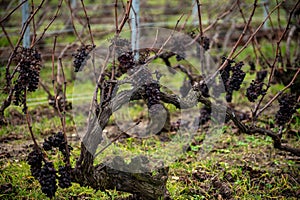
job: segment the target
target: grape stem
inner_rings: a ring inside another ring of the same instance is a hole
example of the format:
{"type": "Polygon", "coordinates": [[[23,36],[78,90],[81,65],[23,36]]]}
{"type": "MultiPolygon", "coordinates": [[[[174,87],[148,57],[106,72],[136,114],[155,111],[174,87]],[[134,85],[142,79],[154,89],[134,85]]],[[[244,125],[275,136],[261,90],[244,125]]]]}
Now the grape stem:
{"type": "Polygon", "coordinates": [[[42,33],[38,39],[37,40],[33,40],[31,47],[32,46],[33,46],[37,44],[41,39],[43,39],[44,36],[47,31],[52,24],[58,16],[60,10],[62,5],[63,0],[59,0],[61,1],[58,3],[57,9],[55,14],[52,18],[50,22],[46,25],[42,33]]]}
{"type": "Polygon", "coordinates": [[[125,14],[119,26],[116,31],[116,35],[118,36],[122,30],[129,17],[130,12],[132,4],[132,0],[129,0],[127,1],[127,5],[126,9],[125,14]]]}
{"type": "Polygon", "coordinates": [[[34,136],[32,128],[30,114],[29,116],[27,105],[27,87],[24,91],[24,108],[26,119],[27,125],[32,139],[34,143],[34,145],[37,149],[39,147],[34,136]]]}
{"type": "Polygon", "coordinates": [[[92,33],[90,23],[90,19],[88,15],[87,14],[87,13],[83,0],[81,0],[81,2],[85,15],[87,22],[89,33],[93,47],[95,45],[94,42],[93,34],[92,33]]]}
{"type": "Polygon", "coordinates": [[[70,0],[67,0],[67,4],[69,8],[71,15],[71,21],[74,32],[77,38],[80,42],[83,47],[84,44],[82,40],[80,37],[80,36],[77,31],[75,27],[74,20],[74,16],[73,9],[71,5],[70,0]]]}
{"type": "Polygon", "coordinates": [[[201,21],[201,5],[199,0],[196,0],[197,6],[198,16],[199,26],[200,34],[200,38],[204,37],[203,36],[202,19],[201,21]]]}

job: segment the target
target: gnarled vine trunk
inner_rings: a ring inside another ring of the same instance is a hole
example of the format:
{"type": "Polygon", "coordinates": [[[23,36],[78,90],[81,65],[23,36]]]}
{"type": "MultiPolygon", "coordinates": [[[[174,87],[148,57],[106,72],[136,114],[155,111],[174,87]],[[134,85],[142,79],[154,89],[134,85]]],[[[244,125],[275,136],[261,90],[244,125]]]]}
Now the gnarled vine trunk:
{"type": "Polygon", "coordinates": [[[168,192],[166,187],[166,183],[168,178],[168,167],[164,167],[155,171],[147,166],[147,164],[141,163],[139,167],[144,169],[145,172],[138,173],[130,172],[130,170],[126,170],[132,167],[131,163],[127,164],[124,161],[122,157],[115,157],[108,165],[101,164],[94,166],[94,157],[98,144],[100,144],[102,140],[102,132],[113,112],[119,108],[130,99],[139,99],[141,96],[138,91],[131,95],[133,93],[121,92],[114,98],[114,103],[112,104],[108,103],[102,106],[102,108],[97,117],[90,120],[87,133],[85,135],[81,144],[81,155],[72,174],[73,178],[73,181],[85,186],[89,186],[97,190],[115,189],[133,194],[140,199],[155,199],[164,198],[168,192]],[[116,170],[118,169],[125,169],[122,171],[116,170]],[[109,166],[117,166],[114,168],[109,166]]]}

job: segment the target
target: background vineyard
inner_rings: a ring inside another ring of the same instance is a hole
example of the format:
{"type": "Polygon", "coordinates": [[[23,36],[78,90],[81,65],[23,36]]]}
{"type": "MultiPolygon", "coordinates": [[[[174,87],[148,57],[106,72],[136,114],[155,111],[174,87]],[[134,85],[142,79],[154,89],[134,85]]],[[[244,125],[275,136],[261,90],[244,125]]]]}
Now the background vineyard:
{"type": "MultiPolygon", "coordinates": [[[[300,158],[290,153],[280,151],[273,148],[273,142],[271,137],[262,135],[246,135],[239,132],[232,123],[224,125],[218,139],[214,143],[214,147],[210,152],[203,154],[202,145],[205,135],[203,130],[196,136],[188,147],[188,151],[171,165],[167,185],[171,198],[178,199],[297,199],[300,194],[300,158]]],[[[39,142],[53,133],[61,130],[60,118],[55,110],[49,103],[49,92],[53,94],[51,75],[51,60],[54,37],[57,36],[55,55],[56,59],[66,46],[72,44],[65,52],[63,58],[67,83],[67,99],[81,101],[87,91],[93,91],[93,87],[83,85],[74,87],[76,75],[74,71],[72,54],[81,46],[79,42],[73,43],[76,39],[72,27],[69,8],[64,0],[59,14],[46,32],[43,38],[36,46],[42,56],[43,65],[41,71],[40,85],[37,91],[28,95],[28,101],[29,113],[32,117],[32,127],[39,142]]],[[[0,199],[45,199],[38,182],[32,176],[28,165],[25,160],[32,144],[25,117],[22,113],[22,108],[15,106],[11,106],[5,110],[5,116],[8,124],[1,127],[0,134],[0,199]]],[[[168,1],[142,0],[140,4],[140,27],[161,27],[173,29],[181,15],[185,14],[179,23],[178,27],[184,27],[189,32],[198,32],[198,16],[193,7],[193,2],[188,0],[180,1],[168,1]],[[184,22],[189,15],[188,21],[184,22]]],[[[244,23],[237,8],[218,21],[214,27],[206,32],[205,36],[211,39],[211,46],[209,52],[216,63],[220,64],[222,56],[226,56],[244,29],[244,23]],[[232,31],[228,40],[226,38],[229,31],[232,31]]],[[[85,2],[86,9],[90,19],[90,24],[96,45],[102,41],[108,41],[113,38],[115,32],[114,17],[114,2],[105,0],[100,3],[90,0],[85,2]]],[[[273,60],[276,49],[276,42],[286,25],[288,14],[285,9],[280,8],[280,24],[277,19],[277,11],[270,18],[257,36],[262,51],[269,61],[273,60]]],[[[249,62],[257,62],[256,57],[250,44],[235,60],[245,62],[244,70],[247,74],[245,80],[239,93],[234,93],[232,102],[237,110],[241,111],[241,115],[250,115],[253,106],[245,96],[247,87],[255,77],[255,73],[251,69],[249,62]]],[[[78,183],[66,189],[58,189],[55,199],[133,199],[129,194],[113,190],[97,191],[87,187],[81,187],[78,183]]],[[[229,10],[235,1],[228,0],[212,2],[208,1],[201,1],[203,28],[213,23],[219,15],[229,10]]],[[[43,32],[45,27],[55,15],[60,0],[47,1],[35,17],[37,39],[43,32]]],[[[4,33],[0,31],[0,67],[1,82],[0,101],[3,102],[7,96],[4,89],[5,83],[5,67],[9,56],[12,50],[4,33]]],[[[21,9],[17,9],[7,20],[2,23],[13,44],[17,42],[22,27],[21,18],[21,9]]],[[[66,115],[66,129],[69,140],[74,149],[71,161],[73,165],[80,153],[80,142],[77,135],[74,117],[71,112],[66,115]]],[[[91,44],[85,14],[78,0],[74,10],[75,27],[85,43],[91,44]]],[[[284,136],[283,140],[295,147],[300,148],[300,121],[298,109],[284,136]]],[[[274,117],[278,109],[277,100],[273,106],[264,113],[259,123],[266,128],[274,128],[275,124],[274,117]]],[[[257,27],[266,15],[264,2],[260,1],[251,26],[257,27]]],[[[1,9],[0,14],[1,20],[11,10],[18,5],[19,1],[10,1],[2,0],[0,4],[1,9]]],[[[138,151],[140,142],[133,137],[119,141],[123,148],[138,151]]],[[[253,1],[241,1],[241,6],[244,12],[245,16],[249,16],[253,5],[253,1]]],[[[281,84],[277,84],[271,87],[267,99],[271,98],[285,86],[281,84]]],[[[119,20],[122,19],[124,11],[121,1],[118,5],[119,20]]],[[[138,116],[142,111],[143,105],[131,111],[133,116],[138,116]]],[[[289,48],[293,55],[298,46],[295,39],[289,48]]],[[[116,129],[112,120],[107,128],[108,132],[114,133],[116,129]]],[[[272,8],[276,5],[276,1],[270,1],[266,4],[268,9],[272,8]]],[[[84,121],[84,115],[77,115],[75,120],[84,121]]],[[[286,51],[286,42],[282,46],[282,56],[286,51]]],[[[150,143],[145,144],[150,150],[154,150],[150,143]]],[[[176,109],[170,106],[170,111],[176,113],[176,109]]],[[[258,65],[256,71],[265,67],[258,65]]],[[[41,2],[34,0],[36,6],[41,2]]],[[[247,37],[240,44],[245,44],[247,37]]],[[[124,29],[129,30],[128,23],[124,29]]],[[[60,160],[53,154],[54,159],[60,160]]],[[[174,85],[179,83],[174,81],[174,85]]]]}

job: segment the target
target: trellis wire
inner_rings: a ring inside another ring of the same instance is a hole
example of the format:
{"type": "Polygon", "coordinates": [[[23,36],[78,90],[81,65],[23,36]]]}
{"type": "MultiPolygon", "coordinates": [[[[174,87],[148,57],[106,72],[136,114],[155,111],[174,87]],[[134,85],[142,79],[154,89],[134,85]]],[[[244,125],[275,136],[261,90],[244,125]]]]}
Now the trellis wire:
{"type": "Polygon", "coordinates": [[[140,11],[140,4],[139,0],[133,0],[132,3],[132,11],[130,12],[131,14],[131,26],[132,32],[131,37],[132,49],[134,53],[134,59],[137,60],[139,59],[139,55],[138,51],[139,47],[139,38],[140,36],[139,31],[140,15],[139,17],[140,11]]]}
{"type": "MultiPolygon", "coordinates": [[[[265,19],[268,15],[267,11],[269,7],[269,0],[262,0],[262,4],[266,6],[265,7],[263,6],[262,5],[263,11],[263,16],[265,19]]],[[[267,29],[268,27],[268,23],[266,23],[263,25],[263,29],[267,29]]]]}
{"type": "MultiPolygon", "coordinates": [[[[23,27],[29,17],[29,4],[27,0],[23,5],[22,8],[22,25],[23,27]]],[[[23,47],[28,48],[29,48],[30,44],[30,28],[31,27],[27,26],[23,39],[23,47]]],[[[22,0],[19,1],[22,2],[22,0]]]]}

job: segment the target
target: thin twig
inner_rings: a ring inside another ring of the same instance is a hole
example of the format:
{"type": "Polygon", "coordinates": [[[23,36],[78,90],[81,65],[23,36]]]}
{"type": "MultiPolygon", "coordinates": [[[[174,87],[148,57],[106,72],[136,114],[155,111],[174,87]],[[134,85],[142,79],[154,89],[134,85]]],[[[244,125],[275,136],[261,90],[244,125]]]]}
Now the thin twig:
{"type": "MultiPolygon", "coordinates": [[[[278,7],[277,10],[278,10],[277,15],[277,20],[280,30],[282,29],[281,25],[280,12],[280,7],[278,7]]],[[[278,0],[276,0],[276,4],[278,4],[278,0]]]]}
{"type": "MultiPolygon", "coordinates": [[[[271,26],[271,30],[275,35],[276,37],[278,35],[276,30],[275,30],[273,25],[271,16],[269,16],[269,19],[268,17],[271,26]]],[[[268,12],[269,12],[267,8],[265,3],[263,4],[265,8],[265,12],[267,13],[268,16],[268,12]]],[[[271,44],[273,48],[274,50],[275,48],[274,43],[271,43],[271,44]]],[[[269,39],[273,39],[271,38],[272,36],[270,38],[270,35],[268,35],[269,39]]]]}
{"type": "MultiPolygon", "coordinates": [[[[183,29],[184,30],[185,27],[188,21],[192,14],[193,10],[194,9],[190,9],[190,11],[188,13],[186,18],[179,31],[180,33],[183,29]]],[[[196,5],[196,1],[192,4],[192,8],[196,5]]]]}
{"type": "Polygon", "coordinates": [[[8,34],[5,29],[5,28],[2,23],[0,23],[2,30],[7,39],[12,50],[14,50],[14,46],[8,34]]]}
{"type": "Polygon", "coordinates": [[[38,148],[38,145],[36,141],[35,137],[33,133],[31,122],[31,120],[28,112],[27,103],[26,105],[27,97],[27,89],[25,89],[24,92],[24,108],[26,119],[27,124],[29,129],[30,134],[36,148],[37,146],[38,148]]]}
{"type": "MultiPolygon", "coordinates": [[[[275,32],[274,26],[272,20],[273,19],[269,16],[269,19],[272,31],[275,32]]],[[[265,10],[267,14],[268,16],[269,14],[269,11],[266,4],[264,1],[263,5],[265,10]]]]}
{"type": "Polygon", "coordinates": [[[89,32],[91,40],[93,47],[95,45],[94,42],[93,34],[92,33],[90,23],[90,19],[88,15],[87,14],[87,13],[83,0],[81,0],[82,5],[85,15],[87,22],[89,32]]]}
{"type": "Polygon", "coordinates": [[[19,4],[10,12],[3,18],[0,20],[0,24],[1,24],[9,18],[13,13],[27,1],[29,0],[24,0],[19,4]]]}
{"type": "MultiPolygon", "coordinates": [[[[271,68],[271,64],[269,62],[266,58],[264,54],[262,53],[261,48],[257,40],[257,38],[255,34],[253,37],[252,43],[253,49],[256,59],[257,63],[260,61],[258,61],[259,59],[256,51],[256,47],[260,55],[266,64],[271,68]]],[[[243,19],[245,24],[246,24],[246,20],[242,9],[240,6],[240,1],[238,0],[238,6],[243,19]]],[[[251,36],[253,33],[254,32],[252,27],[250,25],[249,29],[251,36]]]]}
{"type": "Polygon", "coordinates": [[[5,9],[5,12],[9,12],[8,11],[12,6],[12,5],[16,2],[12,0],[12,2],[11,0],[5,9]]]}
{"type": "MultiPolygon", "coordinates": [[[[219,68],[218,70],[205,80],[205,82],[208,82],[216,77],[220,70],[221,70],[226,67],[229,61],[229,60],[233,60],[236,56],[233,56],[233,55],[243,38],[246,33],[246,32],[250,25],[250,21],[251,22],[255,11],[257,6],[257,0],[255,0],[252,11],[247,22],[247,24],[245,24],[242,34],[239,37],[234,46],[231,50],[227,58],[222,64],[219,68]]],[[[253,37],[257,32],[253,33],[251,37],[248,39],[248,43],[250,42],[253,37]]],[[[237,1],[236,4],[238,3],[237,1]]]]}
{"type": "Polygon", "coordinates": [[[233,32],[236,30],[236,25],[234,20],[233,20],[231,25],[227,32],[226,33],[225,38],[224,36],[223,49],[227,49],[225,48],[227,47],[233,32]]]}
{"type": "Polygon", "coordinates": [[[67,2],[67,4],[69,8],[71,15],[71,23],[75,34],[77,38],[80,42],[83,47],[84,44],[78,33],[74,23],[74,17],[73,8],[71,7],[70,0],[66,0],[67,2]]]}
{"type": "Polygon", "coordinates": [[[115,10],[115,29],[117,35],[118,33],[118,9],[117,11],[118,7],[118,0],[115,0],[114,8],[115,10]]]}
{"type": "MultiPolygon", "coordinates": [[[[244,24],[247,24],[247,22],[244,14],[242,9],[240,5],[240,0],[237,1],[237,2],[239,10],[241,14],[242,18],[244,22],[244,24]]],[[[255,55],[256,60],[258,60],[257,52],[256,51],[255,44],[257,41],[255,36],[254,35],[254,40],[251,40],[252,42],[253,51],[255,55]]],[[[254,33],[253,32],[252,28],[250,25],[249,28],[250,34],[254,33]]]]}
{"type": "Polygon", "coordinates": [[[218,22],[220,20],[227,16],[228,14],[232,13],[232,12],[237,4],[236,2],[229,8],[230,9],[222,13],[218,16],[217,17],[213,23],[212,23],[207,27],[203,30],[203,33],[207,32],[209,30],[215,26],[218,22]]]}
{"type": "MultiPolygon", "coordinates": [[[[35,21],[33,16],[32,23],[33,29],[33,33],[32,44],[31,45],[35,43],[36,37],[37,36],[36,31],[36,26],[35,21]]],[[[35,1],[31,0],[31,8],[32,6],[31,12],[35,11],[34,10],[34,2],[35,1]]]]}
{"type": "Polygon", "coordinates": [[[52,61],[52,84],[54,92],[55,92],[55,78],[54,80],[55,74],[54,66],[55,56],[55,49],[56,47],[57,35],[55,35],[54,38],[52,53],[52,57],[51,55],[52,61]]]}
{"type": "Polygon", "coordinates": [[[173,30],[162,46],[160,48],[157,53],[153,56],[149,58],[144,62],[147,63],[148,63],[155,59],[159,57],[162,52],[164,48],[167,44],[169,41],[173,36],[176,30],[178,25],[184,14],[182,14],[177,21],[175,26],[173,30]]]}
{"type": "Polygon", "coordinates": [[[246,43],[244,45],[232,58],[233,59],[235,58],[246,48],[253,38],[258,32],[264,24],[268,19],[273,12],[280,6],[282,2],[281,2],[275,6],[268,15],[253,33],[248,39],[246,43]]]}
{"type": "MultiPolygon", "coordinates": [[[[92,110],[92,107],[98,105],[97,97],[98,95],[99,88],[101,84],[102,79],[105,71],[107,67],[107,64],[111,55],[111,51],[109,47],[108,50],[108,52],[104,61],[104,65],[103,63],[100,74],[96,83],[95,91],[94,92],[91,105],[90,108],[90,114],[92,110]]],[[[101,95],[101,98],[103,98],[103,95],[101,95]]],[[[101,100],[100,102],[102,102],[101,100]]]]}
{"type": "Polygon", "coordinates": [[[155,39],[150,49],[153,49],[157,42],[158,36],[158,32],[159,32],[157,28],[156,33],[155,39]]]}
{"type": "Polygon", "coordinates": [[[287,66],[291,66],[290,51],[291,48],[290,48],[293,35],[294,35],[294,33],[297,29],[297,28],[294,24],[290,30],[286,41],[286,54],[285,52],[287,62],[287,66]]]}
{"type": "Polygon", "coordinates": [[[286,86],[275,95],[266,105],[257,112],[257,116],[261,113],[272,104],[272,102],[278,98],[282,93],[290,87],[292,86],[298,75],[300,71],[300,68],[299,68],[294,75],[292,79],[288,85],[286,86]]]}
{"type": "Polygon", "coordinates": [[[202,26],[201,13],[201,5],[199,0],[196,0],[198,12],[198,19],[199,23],[200,37],[201,39],[203,36],[203,30],[202,26]]]}
{"type": "Polygon", "coordinates": [[[132,6],[132,0],[128,0],[127,3],[126,11],[124,16],[116,32],[118,36],[118,33],[119,35],[122,30],[125,24],[129,17],[131,8],[132,6]]]}
{"type": "Polygon", "coordinates": [[[50,96],[50,98],[51,98],[55,98],[54,97],[51,93],[49,89],[46,85],[45,82],[44,84],[42,80],[39,80],[39,83],[47,94],[48,94],[48,101],[50,96]]]}
{"type": "MultiPolygon", "coordinates": [[[[238,39],[228,56],[228,59],[235,59],[232,56],[236,50],[238,46],[241,42],[247,31],[249,27],[253,17],[256,9],[257,7],[257,0],[254,1],[254,2],[252,11],[247,22],[244,27],[243,31],[240,35],[238,39]]],[[[226,60],[221,68],[220,66],[221,70],[222,69],[227,65],[226,60]]]]}
{"type": "MultiPolygon", "coordinates": [[[[238,4],[236,3],[234,3],[230,8],[230,9],[224,12],[217,17],[216,20],[203,30],[203,33],[207,32],[209,30],[215,26],[218,22],[220,20],[225,17],[233,11],[235,6],[238,4]]],[[[189,46],[193,44],[197,41],[200,36],[200,32],[198,35],[186,46],[189,46]]]]}
{"type": "MultiPolygon", "coordinates": [[[[67,84],[64,71],[62,60],[62,59],[61,55],[58,59],[59,60],[59,64],[62,75],[64,87],[63,88],[63,92],[62,90],[63,95],[62,99],[63,101],[62,114],[61,112],[59,102],[57,98],[55,98],[56,102],[57,109],[60,117],[63,130],[64,136],[65,141],[66,141],[65,145],[66,155],[66,165],[69,166],[70,166],[70,154],[67,140],[68,142],[66,131],[66,114],[65,116],[66,108],[65,110],[66,106],[66,86],[67,84]]],[[[58,96],[58,93],[55,95],[58,96]]]]}
{"type": "MultiPolygon", "coordinates": [[[[276,54],[276,58],[275,58],[271,67],[271,72],[268,81],[266,89],[266,92],[261,97],[253,113],[253,118],[256,119],[258,115],[258,113],[257,113],[263,100],[266,95],[267,92],[271,85],[271,83],[275,70],[275,65],[277,62],[279,57],[280,49],[280,44],[283,39],[289,28],[289,26],[291,22],[291,18],[296,8],[300,2],[300,0],[298,0],[298,1],[293,8],[289,16],[289,18],[285,29],[278,41],[275,43],[277,44],[276,51],[275,56],[276,54]]],[[[275,7],[272,11],[273,11],[277,8],[275,7]]],[[[260,111],[259,113],[261,113],[260,111]]]]}
{"type": "Polygon", "coordinates": [[[32,46],[33,46],[37,43],[43,38],[45,34],[56,18],[57,18],[62,5],[63,0],[60,0],[58,4],[58,6],[55,14],[50,21],[46,26],[43,31],[40,37],[34,42],[32,46]]]}

